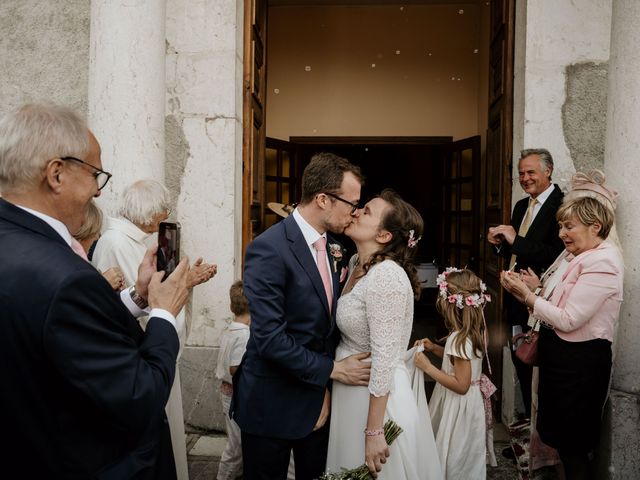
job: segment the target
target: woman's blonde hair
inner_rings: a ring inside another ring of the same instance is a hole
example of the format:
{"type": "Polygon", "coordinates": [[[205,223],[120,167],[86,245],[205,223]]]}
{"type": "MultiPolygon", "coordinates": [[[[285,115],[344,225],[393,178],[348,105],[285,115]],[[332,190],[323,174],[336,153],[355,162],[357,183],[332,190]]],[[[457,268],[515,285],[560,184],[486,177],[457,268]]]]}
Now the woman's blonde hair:
{"type": "Polygon", "coordinates": [[[601,201],[590,197],[582,197],[571,200],[562,204],[557,213],[556,218],[559,222],[563,222],[575,217],[579,221],[584,225],[588,226],[599,224],[601,227],[598,233],[598,237],[606,240],[614,223],[614,215],[612,210],[604,205],[601,201]]]}
{"type": "Polygon", "coordinates": [[[455,352],[462,357],[466,357],[465,350],[467,339],[471,340],[473,350],[481,357],[484,353],[484,343],[485,327],[483,307],[472,306],[464,303],[461,309],[455,302],[451,303],[447,297],[449,295],[461,294],[465,297],[484,294],[481,288],[481,281],[471,270],[451,271],[446,277],[447,289],[447,296],[439,295],[436,304],[437,311],[444,317],[445,325],[450,332],[458,331],[458,334],[454,341],[453,347],[455,352]]]}
{"type": "Polygon", "coordinates": [[[94,201],[91,201],[88,206],[84,222],[78,231],[74,234],[74,238],[79,241],[82,241],[100,234],[102,228],[103,216],[101,211],[94,201]]]}

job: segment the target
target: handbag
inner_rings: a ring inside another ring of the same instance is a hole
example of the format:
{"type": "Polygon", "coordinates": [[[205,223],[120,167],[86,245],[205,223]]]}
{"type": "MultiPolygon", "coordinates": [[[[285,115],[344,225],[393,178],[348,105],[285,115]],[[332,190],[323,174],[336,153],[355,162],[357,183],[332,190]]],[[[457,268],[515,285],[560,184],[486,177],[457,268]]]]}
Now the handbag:
{"type": "Polygon", "coordinates": [[[512,344],[516,347],[515,354],[519,360],[528,365],[537,365],[538,361],[537,355],[539,334],[535,329],[539,321],[536,322],[531,330],[525,333],[519,333],[512,337],[512,344]]]}

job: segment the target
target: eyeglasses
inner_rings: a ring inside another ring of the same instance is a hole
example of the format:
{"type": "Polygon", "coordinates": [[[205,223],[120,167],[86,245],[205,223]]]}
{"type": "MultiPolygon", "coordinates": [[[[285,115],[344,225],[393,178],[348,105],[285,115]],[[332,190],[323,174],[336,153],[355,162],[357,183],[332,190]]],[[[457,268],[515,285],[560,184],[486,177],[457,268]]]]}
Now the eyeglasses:
{"type": "Polygon", "coordinates": [[[98,186],[98,190],[101,190],[105,187],[112,175],[111,173],[104,171],[82,160],[71,156],[59,158],[64,161],[68,160],[72,160],[80,163],[85,165],[89,167],[95,171],[93,175],[96,180],[98,186]]]}
{"type": "Polygon", "coordinates": [[[357,209],[361,208],[361,205],[358,203],[353,203],[336,195],[331,193],[325,192],[325,195],[329,196],[335,199],[345,203],[351,206],[351,210],[350,214],[354,214],[357,209]]]}

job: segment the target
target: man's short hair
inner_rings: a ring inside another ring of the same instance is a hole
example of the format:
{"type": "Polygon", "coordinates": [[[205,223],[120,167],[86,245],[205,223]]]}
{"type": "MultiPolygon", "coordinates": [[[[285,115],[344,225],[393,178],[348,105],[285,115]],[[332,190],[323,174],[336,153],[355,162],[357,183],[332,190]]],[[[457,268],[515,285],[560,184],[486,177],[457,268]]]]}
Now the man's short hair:
{"type": "Polygon", "coordinates": [[[5,115],[0,121],[0,191],[7,193],[13,191],[22,192],[38,182],[47,164],[51,159],[72,156],[83,159],[89,150],[89,137],[87,125],[83,119],[73,111],[65,107],[50,104],[26,104],[5,115]]]}
{"type": "Polygon", "coordinates": [[[248,301],[244,293],[243,288],[243,284],[242,280],[238,280],[232,284],[229,291],[230,301],[230,309],[233,314],[237,316],[243,315],[249,313],[249,308],[248,301]]]}
{"type": "Polygon", "coordinates": [[[531,155],[538,155],[543,169],[548,169],[553,173],[554,163],[552,156],[548,150],[543,148],[534,148],[532,149],[523,149],[521,152],[519,161],[531,155]]]}
{"type": "Polygon", "coordinates": [[[145,179],[137,181],[126,187],[123,192],[119,210],[121,216],[138,225],[148,225],[152,223],[154,216],[161,214],[170,210],[170,198],[169,193],[165,186],[155,180],[145,179]]]}
{"type": "Polygon", "coordinates": [[[344,177],[345,172],[350,172],[363,184],[364,178],[359,167],[352,164],[347,160],[334,154],[325,152],[316,154],[312,157],[310,162],[304,170],[302,177],[302,187],[301,204],[306,204],[312,201],[318,193],[329,193],[338,194],[344,177]]]}

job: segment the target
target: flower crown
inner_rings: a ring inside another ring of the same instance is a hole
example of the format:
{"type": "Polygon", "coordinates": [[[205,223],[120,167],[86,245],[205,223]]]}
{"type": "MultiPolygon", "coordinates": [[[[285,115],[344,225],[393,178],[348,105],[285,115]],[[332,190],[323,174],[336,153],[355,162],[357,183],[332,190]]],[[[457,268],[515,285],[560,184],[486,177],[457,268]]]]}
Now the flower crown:
{"type": "Polygon", "coordinates": [[[490,295],[485,293],[487,289],[486,284],[480,280],[480,294],[476,293],[465,296],[461,293],[455,294],[451,294],[448,289],[448,283],[446,279],[451,272],[459,272],[463,271],[454,267],[447,267],[446,270],[437,276],[436,282],[439,288],[439,296],[452,304],[456,304],[459,309],[463,309],[466,306],[471,306],[477,308],[491,301],[490,295]]]}
{"type": "Polygon", "coordinates": [[[412,228],[409,232],[407,246],[408,244],[408,248],[414,248],[420,240],[421,240],[422,236],[415,237],[415,232],[412,228]]]}

